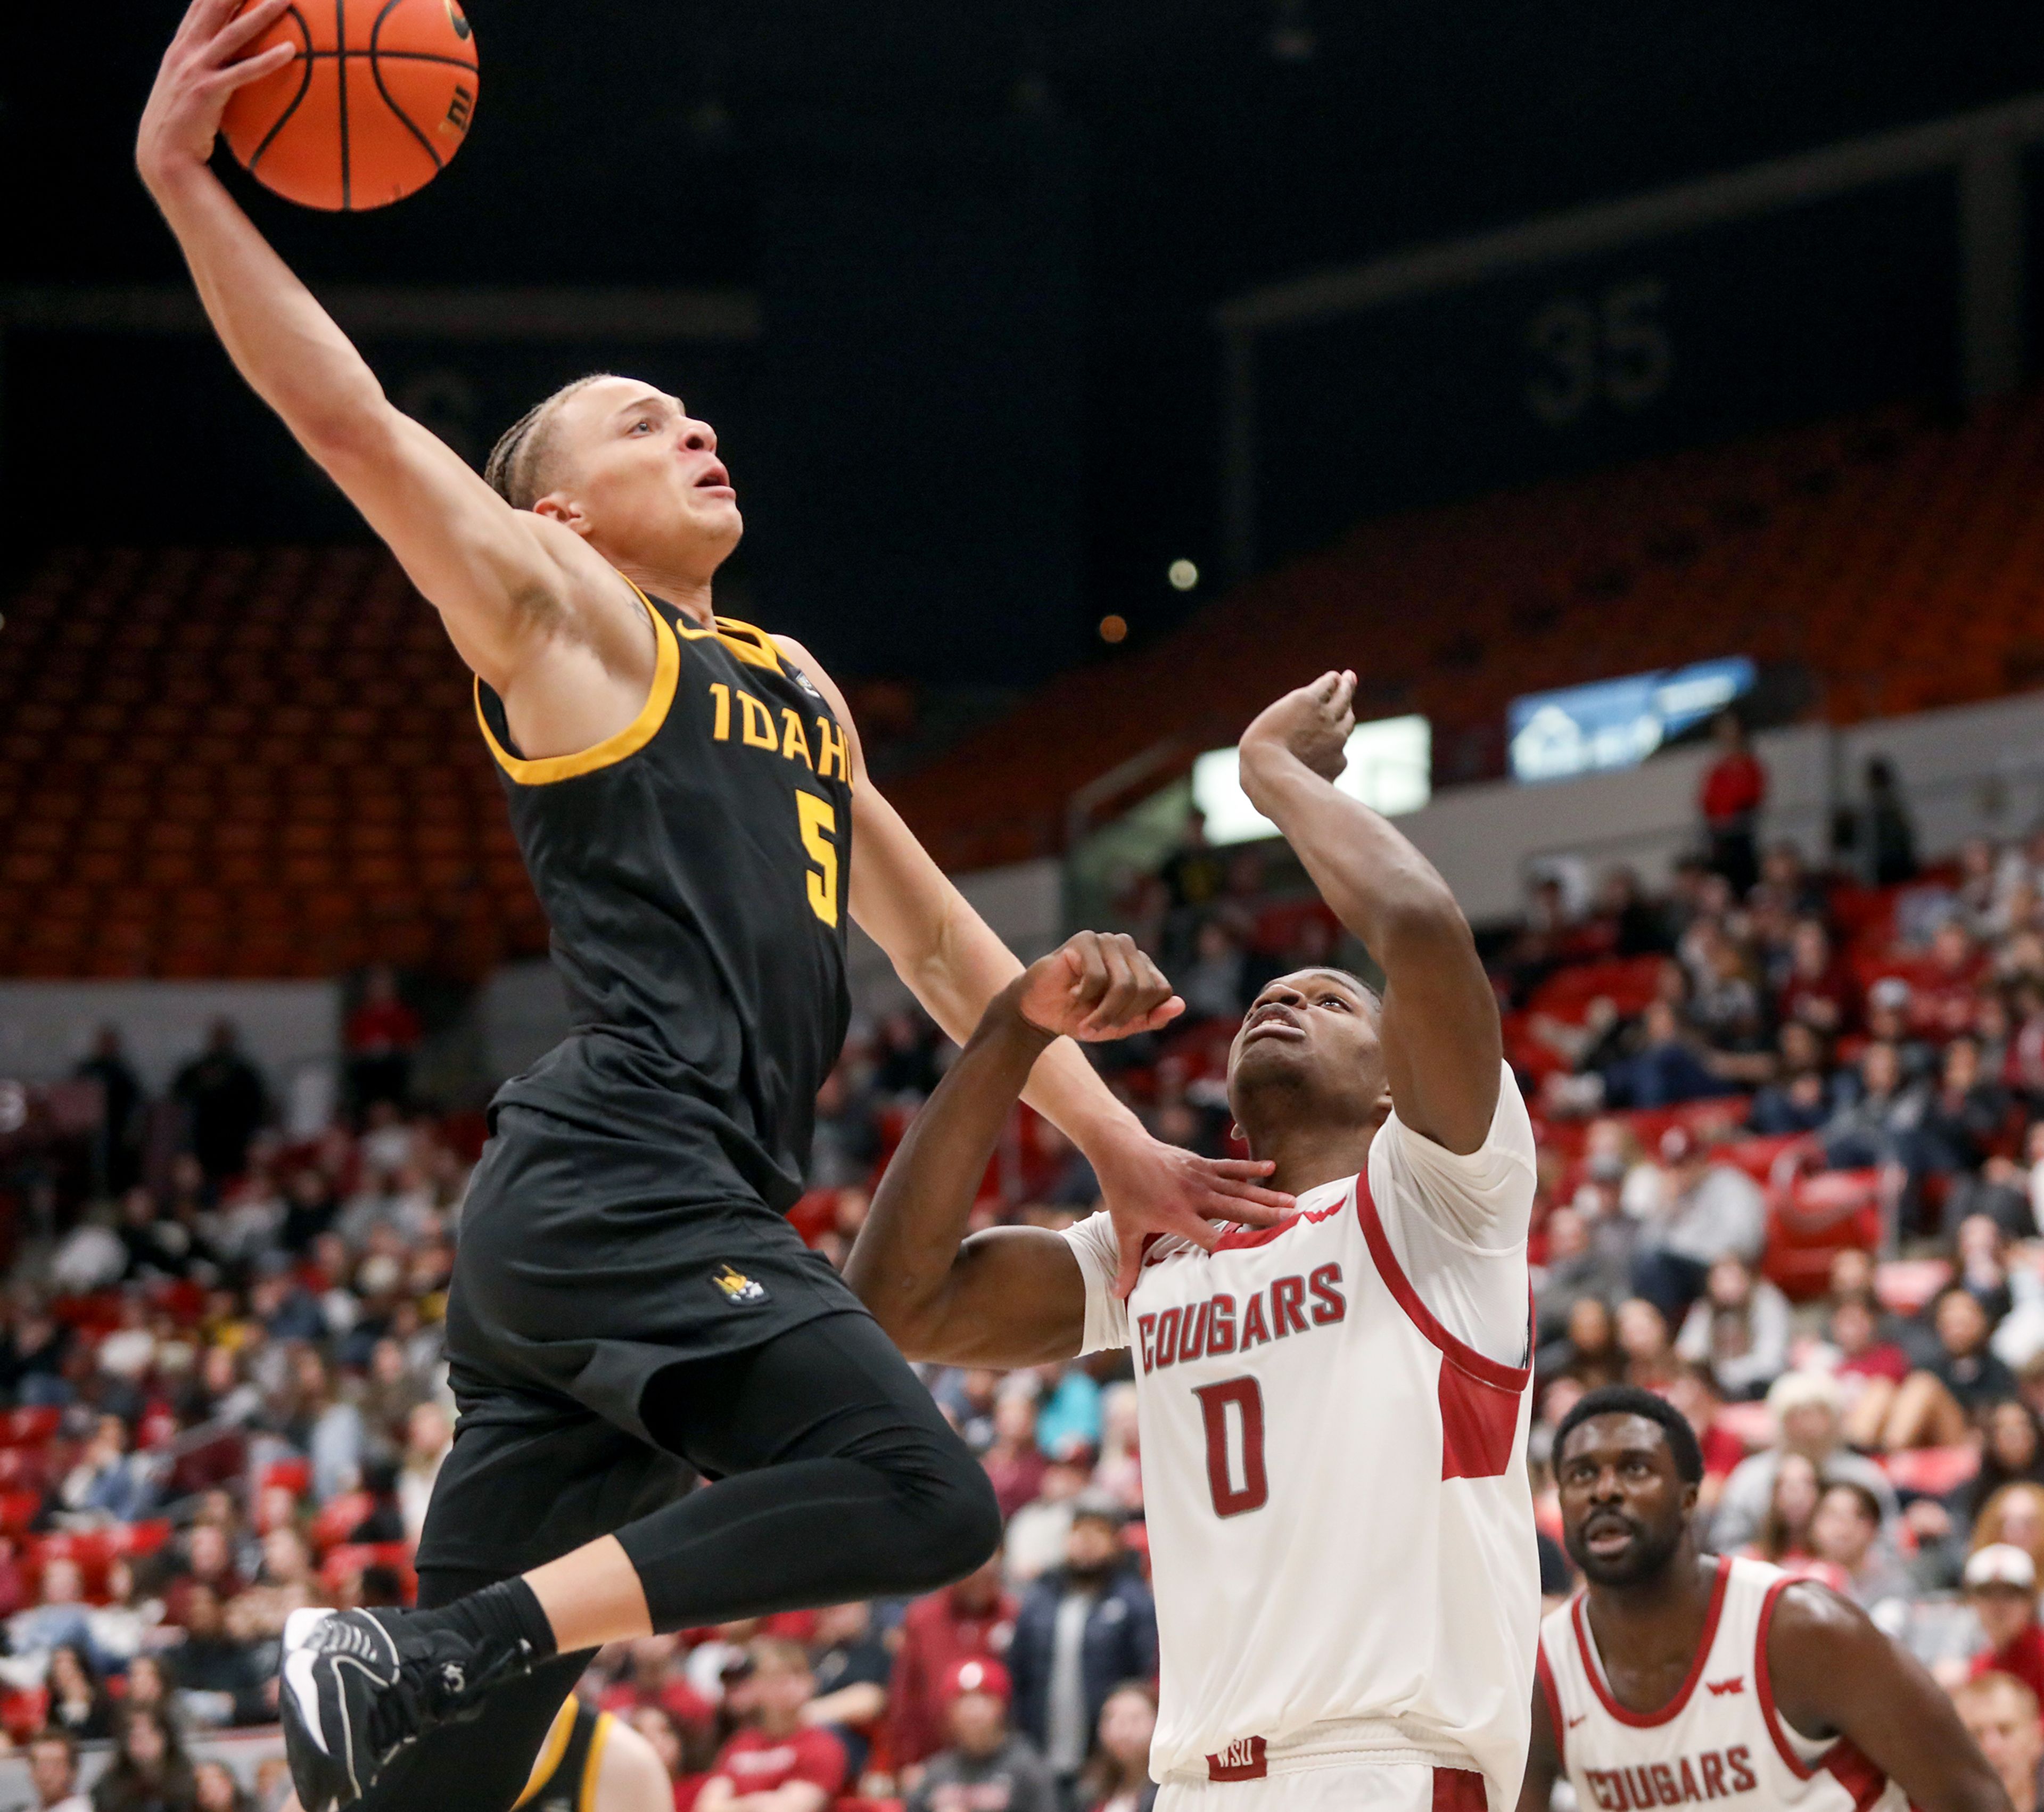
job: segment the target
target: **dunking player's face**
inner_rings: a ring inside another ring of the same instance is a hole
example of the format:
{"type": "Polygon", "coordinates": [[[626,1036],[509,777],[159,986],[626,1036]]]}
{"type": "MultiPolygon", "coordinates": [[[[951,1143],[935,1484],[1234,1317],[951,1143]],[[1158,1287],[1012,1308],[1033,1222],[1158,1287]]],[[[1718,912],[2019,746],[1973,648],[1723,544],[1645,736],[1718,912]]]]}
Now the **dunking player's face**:
{"type": "Polygon", "coordinates": [[[1313,968],[1279,978],[1264,987],[1252,1004],[1231,1048],[1228,1077],[1229,1102],[1235,1119],[1256,1149],[1259,1130],[1308,1119],[1331,1126],[1374,1127],[1381,1123],[1390,1106],[1374,1000],[1358,984],[1339,971],[1313,968]]]}
{"type": "Polygon", "coordinates": [[[1681,1480],[1664,1432],[1657,1422],[1644,1416],[1623,1413],[1592,1416],[1571,1430],[1554,1466],[1567,1553],[1593,1583],[1612,1587],[1634,1584],[1652,1577],[1666,1568],[1679,1546],[1696,1499],[1696,1488],[1681,1480]]]}
{"type": "Polygon", "coordinates": [[[728,473],[717,455],[717,435],[709,425],[689,416],[679,400],[636,379],[604,377],[563,399],[549,428],[552,489],[535,507],[570,524],[615,564],[659,572],[711,572],[736,545],[743,528],[728,473]]]}

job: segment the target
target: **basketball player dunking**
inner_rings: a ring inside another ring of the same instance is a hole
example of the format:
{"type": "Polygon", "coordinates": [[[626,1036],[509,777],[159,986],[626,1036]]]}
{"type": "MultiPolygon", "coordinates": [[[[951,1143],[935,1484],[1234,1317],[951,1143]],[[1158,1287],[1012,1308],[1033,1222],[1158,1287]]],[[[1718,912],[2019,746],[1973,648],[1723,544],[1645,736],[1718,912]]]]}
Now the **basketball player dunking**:
{"type": "MultiPolygon", "coordinates": [[[[620,376],[587,378],[546,400],[504,437],[485,479],[387,401],[371,370],[207,167],[228,94],[280,65],[277,54],[236,59],[288,1],[195,0],[167,54],[140,125],[136,160],[236,366],[394,551],[477,677],[477,708],[576,1011],[574,1035],[496,1097],[492,1138],[467,1197],[448,1331],[461,1423],[423,1533],[420,1611],[301,1614],[286,1632],[281,1712],[305,1812],[354,1802],[507,1812],[586,1656],[602,1643],[772,1611],[929,1589],[974,1568],[997,1542],[1000,1517],[983,1472],[861,1303],[782,1219],[801,1192],[816,1094],[846,1030],[846,915],[870,931],[941,1025],[962,1038],[1019,967],[866,781],[843,697],[804,649],[713,612],[710,584],[742,528],[714,434],[670,395],[620,376]],[[690,1465],[721,1483],[682,1495],[690,1465]]],[[[1153,1142],[1068,1043],[1045,1054],[1030,1096],[1091,1157],[1131,1248],[1157,1230],[1210,1242],[1205,1219],[1287,1206],[1252,1165],[1211,1165],[1153,1142]]]]}
{"type": "Polygon", "coordinates": [[[1673,1407],[1644,1390],[1620,1385],[1590,1392],[1562,1421],[1553,1450],[1567,1549],[1588,1580],[1587,1589],[1546,1618],[1541,1630],[1531,1752],[1519,1812],[1547,1812],[1556,1781],[1566,1774],[1583,1812],[1631,1812],[1723,1801],[1727,1812],[2009,1812],[2007,1796],[1942,1691],[1855,1607],[1823,1587],[1755,1561],[1700,1554],[1691,1526],[1704,1462],[1693,1430],[1673,1407]]]}
{"type": "Polygon", "coordinates": [[[1070,977],[1120,962],[1132,979],[1105,999],[1106,1017],[1136,1019],[1166,1002],[1169,987],[1128,941],[1079,938],[997,998],[884,1177],[847,1276],[912,1357],[996,1367],[1043,1363],[1106,1347],[1132,1346],[1161,1653],[1162,1703],[1151,1757],[1162,1812],[1339,1807],[1350,1812],[1504,1812],[1523,1774],[1539,1591],[1527,1464],[1529,1292],[1525,1245],[1535,1184],[1531,1122],[1501,1054],[1497,1008],[1466,922],[1442,879],[1389,821],[1337,790],[1354,678],[1331,674],[1267,708],[1241,742],[1242,782],[1385,972],[1381,999],[1348,973],[1308,969],[1262,989],[1233,1044],[1227,1085],[1235,1122],[1297,1208],[1275,1227],[1232,1230],[1211,1251],[1172,1236],[1152,1242],[1126,1303],[1116,1296],[1117,1242],[1105,1215],[1061,1234],[1016,1227],[964,1236],[975,1186],[1009,1105],[1055,1034],[1088,1023],[1093,989],[1070,977]]]}

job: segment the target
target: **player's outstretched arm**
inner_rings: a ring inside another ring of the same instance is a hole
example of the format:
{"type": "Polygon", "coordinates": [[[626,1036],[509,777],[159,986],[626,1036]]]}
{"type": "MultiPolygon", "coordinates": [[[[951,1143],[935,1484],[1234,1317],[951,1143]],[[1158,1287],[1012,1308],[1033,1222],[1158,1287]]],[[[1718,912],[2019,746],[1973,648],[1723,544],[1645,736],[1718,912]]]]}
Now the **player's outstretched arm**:
{"type": "Polygon", "coordinates": [[[1993,1770],[1966,1733],[1950,1701],[1920,1665],[1878,1630],[1858,1608],[1820,1585],[1805,1581],[1787,1587],[1777,1599],[1767,1640],[1767,1665],[1778,1715],[1812,1738],[1835,1732],[1846,1737],[1902,1789],[1919,1812],[2010,1812],[2010,1802],[1993,1770]]]}
{"type": "MultiPolygon", "coordinates": [[[[778,635],[774,640],[821,690],[846,730],[850,744],[855,835],[848,903],[853,919],[887,954],[897,972],[946,1034],[962,1045],[990,1000],[1021,972],[1022,966],[942,871],[868,776],[843,695],[799,642],[778,635]]],[[[1095,1168],[1124,1249],[1120,1292],[1133,1284],[1142,1242],[1149,1234],[1169,1234],[1210,1249],[1220,1235],[1213,1221],[1270,1225],[1292,1207],[1291,1197],[1263,1186],[1273,1165],[1247,1160],[1209,1159],[1156,1140],[1107,1087],[1074,1044],[1059,1042],[1043,1054],[1022,1097],[1070,1136],[1095,1168]]]]}
{"type": "Polygon", "coordinates": [[[1253,722],[1240,741],[1241,781],[1251,801],[1284,833],[1335,913],[1364,943],[1386,975],[1381,1034],[1390,1091],[1400,1118],[1411,1128],[1454,1152],[1473,1153],[1485,1142],[1496,1108],[1503,1050],[1497,1005],[1466,921],[1447,884],[1424,855],[1385,817],[1332,785],[1345,765],[1343,747],[1353,725],[1354,672],[1331,673],[1274,702],[1253,722]]]}
{"type": "Polygon", "coordinates": [[[1531,1740],[1527,1765],[1517,1802],[1517,1812],[1550,1812],[1554,1787],[1562,1772],[1562,1759],[1558,1748],[1546,1695],[1537,1679],[1532,1693],[1531,1740]]]}
{"type": "MultiPolygon", "coordinates": [[[[390,403],[365,360],[263,238],[208,166],[222,113],[232,91],[281,67],[294,52],[288,44],[246,57],[245,48],[282,14],[290,0],[260,0],[236,17],[237,0],[194,0],[162,63],[137,134],[137,170],[177,238],[208,314],[237,369],[367,518],[444,617],[459,649],[473,669],[501,691],[580,590],[608,585],[629,601],[622,582],[570,531],[512,509],[449,447],[390,403]]],[[[622,608],[615,613],[628,632],[645,633],[622,608]]],[[[650,674],[653,650],[647,635],[643,660],[650,674]]]]}
{"type": "Polygon", "coordinates": [[[1038,1061],[1061,1035],[1097,1039],[1125,1036],[1165,1023],[1183,1009],[1161,975],[1128,938],[1082,932],[1016,977],[992,1000],[957,1060],[914,1120],[882,1178],[846,1268],[847,1280],[910,1359],[1011,1369],[1076,1357],[1085,1334],[1085,1288],[1078,1262],[1065,1239],[1042,1228],[996,1228],[964,1238],[974,1197],[1007,1117],[1038,1061]]]}

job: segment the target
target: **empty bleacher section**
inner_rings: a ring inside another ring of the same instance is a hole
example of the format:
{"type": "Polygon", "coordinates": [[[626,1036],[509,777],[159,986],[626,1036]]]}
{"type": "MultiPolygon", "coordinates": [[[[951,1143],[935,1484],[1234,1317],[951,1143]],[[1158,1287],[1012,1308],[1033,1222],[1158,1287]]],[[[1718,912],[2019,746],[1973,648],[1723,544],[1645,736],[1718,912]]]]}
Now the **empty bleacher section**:
{"type": "Polygon", "coordinates": [[[513,843],[497,780],[474,727],[467,677],[437,620],[380,550],[61,552],[48,558],[6,607],[0,658],[0,973],[27,977],[326,976],[373,959],[475,977],[506,957],[544,950],[547,931],[513,843]]]}
{"type": "Polygon", "coordinates": [[[1421,711],[1434,721],[1437,783],[1500,772],[1508,701],[1527,692],[1735,652],[1804,673],[1824,712],[1837,722],[1995,697],[2044,678],[2044,639],[2034,607],[2044,588],[2044,398],[2034,396],[1981,413],[1960,426],[1902,409],[1362,526],[1329,551],[1252,582],[1147,649],[1059,678],[1016,711],[894,788],[895,800],[942,863],[971,869],[1057,849],[1073,793],[1175,735],[1181,758],[1227,741],[1273,693],[1336,663],[1358,669],[1364,716],[1421,711]]]}

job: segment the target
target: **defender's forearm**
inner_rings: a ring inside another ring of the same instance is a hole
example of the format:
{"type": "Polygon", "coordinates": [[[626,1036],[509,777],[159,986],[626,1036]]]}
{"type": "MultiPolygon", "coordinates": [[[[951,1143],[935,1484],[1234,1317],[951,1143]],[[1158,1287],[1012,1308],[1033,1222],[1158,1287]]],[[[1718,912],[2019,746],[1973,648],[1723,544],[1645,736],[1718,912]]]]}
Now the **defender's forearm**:
{"type": "Polygon", "coordinates": [[[356,443],[380,423],[390,408],[375,374],[335,322],[266,240],[214,174],[203,164],[189,163],[144,173],[145,182],[179,244],[206,310],[236,369],[315,458],[356,443]]]}
{"type": "Polygon", "coordinates": [[[1416,847],[1382,815],[1339,791],[1281,746],[1246,740],[1241,751],[1243,784],[1258,808],[1279,826],[1331,909],[1389,974],[1415,957],[1424,961],[1445,941],[1473,947],[1466,922],[1444,879],[1416,847]]]}
{"type": "Polygon", "coordinates": [[[927,1345],[940,1322],[979,1183],[1024,1081],[1052,1039],[1005,1000],[992,1007],[930,1099],[916,1115],[883,1177],[846,1266],[846,1280],[897,1343],[912,1353],[927,1345]]]}

